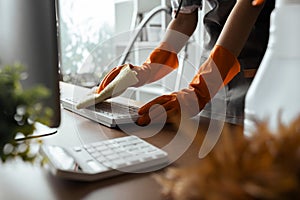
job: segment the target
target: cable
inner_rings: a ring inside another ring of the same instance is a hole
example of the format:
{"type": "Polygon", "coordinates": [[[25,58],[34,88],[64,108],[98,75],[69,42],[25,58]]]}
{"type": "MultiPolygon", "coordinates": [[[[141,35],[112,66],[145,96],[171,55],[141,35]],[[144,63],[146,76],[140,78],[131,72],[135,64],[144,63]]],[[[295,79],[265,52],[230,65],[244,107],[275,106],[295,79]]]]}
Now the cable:
{"type": "Polygon", "coordinates": [[[184,0],[181,0],[179,4],[179,6],[177,10],[174,18],[177,18],[178,15],[182,5],[183,1],[184,0]]]}

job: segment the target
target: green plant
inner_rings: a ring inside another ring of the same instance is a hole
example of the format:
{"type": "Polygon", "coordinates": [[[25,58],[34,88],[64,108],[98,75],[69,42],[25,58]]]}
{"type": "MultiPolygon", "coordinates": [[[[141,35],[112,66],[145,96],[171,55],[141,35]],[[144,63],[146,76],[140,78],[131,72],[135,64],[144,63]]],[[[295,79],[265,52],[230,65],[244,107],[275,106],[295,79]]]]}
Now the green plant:
{"type": "Polygon", "coordinates": [[[21,141],[14,139],[19,136],[24,137],[32,135],[35,129],[35,122],[41,122],[47,124],[52,114],[52,110],[48,107],[44,107],[42,101],[50,95],[49,90],[43,86],[39,85],[33,88],[23,89],[22,84],[23,77],[26,77],[25,67],[20,64],[16,64],[9,66],[5,66],[0,69],[0,122],[0,161],[4,162],[10,158],[20,157],[25,161],[34,161],[36,157],[37,153],[32,151],[32,143],[40,144],[41,140],[23,140],[21,141]]]}

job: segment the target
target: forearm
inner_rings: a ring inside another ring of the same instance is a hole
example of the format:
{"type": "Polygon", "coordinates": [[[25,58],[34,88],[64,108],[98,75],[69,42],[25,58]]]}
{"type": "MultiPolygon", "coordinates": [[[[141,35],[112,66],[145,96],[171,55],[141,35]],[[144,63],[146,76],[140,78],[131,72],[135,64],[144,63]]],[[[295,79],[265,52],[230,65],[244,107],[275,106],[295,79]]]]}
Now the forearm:
{"type": "Polygon", "coordinates": [[[181,50],[195,30],[197,26],[198,18],[198,12],[196,11],[190,14],[183,14],[179,13],[178,17],[173,19],[172,20],[168,26],[165,34],[161,41],[162,41],[157,48],[165,48],[166,43],[171,46],[172,46],[173,50],[177,53],[181,50]]]}
{"type": "Polygon", "coordinates": [[[230,51],[233,55],[237,57],[240,53],[247,40],[252,29],[263,7],[263,5],[253,7],[251,1],[247,0],[238,0],[232,11],[229,16],[221,33],[216,44],[222,46],[230,51]]]}
{"type": "Polygon", "coordinates": [[[158,80],[165,76],[178,67],[178,57],[177,55],[187,42],[194,31],[196,29],[198,16],[196,11],[190,14],[179,14],[176,19],[172,20],[169,25],[164,36],[159,44],[151,53],[147,59],[143,64],[143,67],[135,68],[135,70],[140,72],[145,71],[138,74],[146,74],[147,71],[147,76],[139,77],[141,81],[135,86],[140,86],[144,84],[153,82],[158,80]]]}
{"type": "Polygon", "coordinates": [[[262,6],[253,7],[252,2],[245,0],[238,0],[230,14],[220,35],[216,44],[210,54],[209,58],[203,63],[198,72],[190,84],[189,92],[191,93],[195,92],[198,99],[199,108],[202,109],[219,90],[223,86],[229,83],[236,75],[240,70],[240,65],[237,58],[241,51],[261,10],[262,6]]]}

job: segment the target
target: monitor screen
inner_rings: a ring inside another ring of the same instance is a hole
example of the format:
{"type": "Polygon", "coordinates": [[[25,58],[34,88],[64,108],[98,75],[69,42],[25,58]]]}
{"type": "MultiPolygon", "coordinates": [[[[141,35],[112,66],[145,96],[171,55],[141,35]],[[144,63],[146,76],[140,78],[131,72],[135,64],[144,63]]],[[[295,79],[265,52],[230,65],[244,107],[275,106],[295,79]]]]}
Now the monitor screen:
{"type": "Polygon", "coordinates": [[[0,66],[11,65],[14,63],[20,63],[25,66],[28,77],[23,83],[24,88],[35,86],[37,84],[45,86],[51,93],[50,97],[45,102],[48,107],[52,108],[54,112],[54,116],[52,117],[50,127],[55,128],[59,127],[60,121],[59,82],[59,65],[58,42],[56,7],[56,0],[0,0],[0,66]]]}

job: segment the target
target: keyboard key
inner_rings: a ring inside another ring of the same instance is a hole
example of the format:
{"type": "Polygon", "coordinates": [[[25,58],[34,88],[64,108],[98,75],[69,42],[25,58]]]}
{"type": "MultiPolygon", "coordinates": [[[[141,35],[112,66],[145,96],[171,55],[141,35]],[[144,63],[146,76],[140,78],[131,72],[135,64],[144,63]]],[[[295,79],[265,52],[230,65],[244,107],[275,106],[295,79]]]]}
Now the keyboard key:
{"type": "Polygon", "coordinates": [[[108,170],[108,168],[103,165],[102,165],[97,162],[93,160],[88,160],[90,161],[87,161],[88,166],[95,172],[103,172],[108,170]]]}
{"type": "Polygon", "coordinates": [[[108,150],[101,151],[101,154],[105,156],[107,156],[113,154],[115,154],[113,153],[115,152],[110,149],[106,149],[108,150]]]}
{"type": "Polygon", "coordinates": [[[116,159],[118,160],[113,160],[112,163],[117,167],[115,168],[119,168],[127,166],[127,164],[125,160],[123,159],[116,159]]]}
{"type": "MultiPolygon", "coordinates": [[[[73,153],[74,159],[82,170],[81,177],[82,179],[84,173],[90,174],[95,173],[100,180],[103,172],[103,178],[108,176],[105,172],[109,172],[110,176],[113,176],[114,173],[119,174],[122,172],[133,172],[138,171],[140,172],[144,169],[148,171],[150,168],[159,165],[161,165],[167,162],[167,153],[162,150],[139,138],[135,136],[128,136],[119,138],[109,139],[71,148],[73,153]]],[[[86,176],[87,180],[92,177],[86,176]]],[[[61,162],[65,162],[62,159],[61,162]]]]}
{"type": "Polygon", "coordinates": [[[73,149],[75,152],[79,152],[83,149],[81,147],[77,146],[78,147],[73,147],[73,149]]]}

